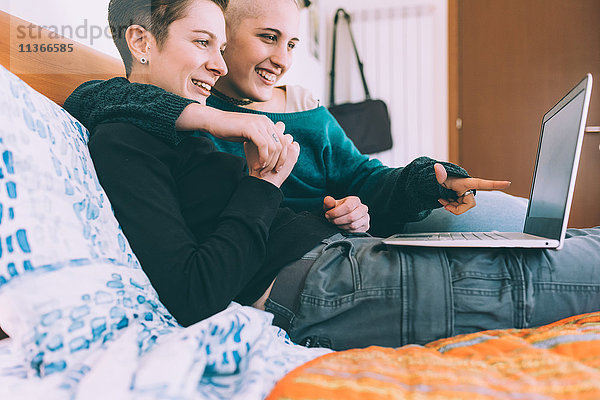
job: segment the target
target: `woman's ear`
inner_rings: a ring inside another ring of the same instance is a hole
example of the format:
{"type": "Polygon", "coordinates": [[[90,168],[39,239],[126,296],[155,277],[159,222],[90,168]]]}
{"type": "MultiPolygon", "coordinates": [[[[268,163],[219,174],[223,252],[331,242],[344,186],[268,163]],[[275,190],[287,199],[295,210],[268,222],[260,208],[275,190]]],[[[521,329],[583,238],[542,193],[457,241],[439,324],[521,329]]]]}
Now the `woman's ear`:
{"type": "Polygon", "coordinates": [[[133,65],[140,64],[148,64],[150,61],[149,57],[150,53],[150,49],[153,39],[152,34],[143,27],[139,25],[132,25],[127,28],[125,36],[129,49],[133,59],[133,65]]]}

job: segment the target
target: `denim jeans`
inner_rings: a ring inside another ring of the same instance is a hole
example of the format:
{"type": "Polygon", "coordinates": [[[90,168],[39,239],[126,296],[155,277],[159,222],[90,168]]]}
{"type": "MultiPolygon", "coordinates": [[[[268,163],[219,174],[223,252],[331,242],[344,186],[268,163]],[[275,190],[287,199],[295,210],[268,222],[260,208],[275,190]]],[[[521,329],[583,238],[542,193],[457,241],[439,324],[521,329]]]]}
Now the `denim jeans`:
{"type": "Polygon", "coordinates": [[[406,224],[402,233],[441,232],[480,232],[484,231],[519,232],[523,230],[528,203],[527,199],[510,195],[499,191],[478,191],[476,197],[477,206],[463,214],[457,216],[441,208],[433,210],[431,214],[422,221],[406,224]]]}
{"type": "Polygon", "coordinates": [[[494,329],[535,327],[577,314],[600,310],[600,227],[582,230],[570,229],[563,250],[523,249],[458,249],[410,248],[384,245],[379,238],[333,235],[304,256],[304,260],[314,260],[293,306],[287,308],[272,298],[267,299],[266,310],[276,314],[278,320],[285,320],[289,335],[295,342],[310,346],[323,346],[338,350],[375,345],[395,347],[411,343],[421,344],[458,334],[494,329]]]}

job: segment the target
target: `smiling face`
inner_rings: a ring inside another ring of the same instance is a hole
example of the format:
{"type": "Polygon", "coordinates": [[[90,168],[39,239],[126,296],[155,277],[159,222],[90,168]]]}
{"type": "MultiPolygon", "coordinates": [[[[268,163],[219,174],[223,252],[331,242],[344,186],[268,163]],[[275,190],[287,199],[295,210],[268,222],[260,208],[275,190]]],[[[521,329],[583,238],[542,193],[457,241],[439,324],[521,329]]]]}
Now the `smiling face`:
{"type": "Polygon", "coordinates": [[[216,4],[208,0],[193,0],[188,7],[184,18],[174,21],[169,27],[167,39],[160,48],[153,39],[151,42],[148,67],[144,72],[146,76],[143,83],[149,83],[186,98],[192,99],[204,104],[218,78],[227,73],[227,68],[222,56],[222,52],[225,46],[225,23],[222,11],[216,4]]]}
{"type": "Polygon", "coordinates": [[[256,12],[242,18],[230,18],[228,9],[228,25],[227,29],[228,43],[224,56],[229,69],[229,74],[220,81],[217,87],[220,91],[232,97],[242,99],[249,99],[262,102],[270,100],[273,95],[273,90],[277,83],[292,65],[292,57],[293,51],[299,40],[298,35],[300,13],[297,6],[293,0],[251,0],[256,12]]]}

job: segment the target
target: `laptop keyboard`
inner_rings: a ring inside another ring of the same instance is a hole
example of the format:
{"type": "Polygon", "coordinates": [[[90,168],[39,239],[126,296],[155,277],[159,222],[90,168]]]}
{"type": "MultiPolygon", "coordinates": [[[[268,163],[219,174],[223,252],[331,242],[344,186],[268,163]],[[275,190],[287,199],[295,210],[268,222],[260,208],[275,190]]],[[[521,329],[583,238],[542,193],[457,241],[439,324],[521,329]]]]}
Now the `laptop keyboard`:
{"type": "Polygon", "coordinates": [[[402,235],[403,238],[411,237],[420,238],[427,240],[447,240],[451,241],[464,240],[505,240],[509,238],[494,232],[457,232],[455,233],[441,233],[413,235],[402,235]]]}

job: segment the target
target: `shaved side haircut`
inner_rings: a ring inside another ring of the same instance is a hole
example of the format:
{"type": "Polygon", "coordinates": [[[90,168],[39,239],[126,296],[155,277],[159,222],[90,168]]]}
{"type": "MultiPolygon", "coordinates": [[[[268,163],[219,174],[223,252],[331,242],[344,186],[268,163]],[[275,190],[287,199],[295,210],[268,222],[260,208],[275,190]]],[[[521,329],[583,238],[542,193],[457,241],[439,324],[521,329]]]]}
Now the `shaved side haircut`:
{"type": "Polygon", "coordinates": [[[225,12],[225,17],[227,25],[227,29],[232,32],[235,32],[242,20],[250,18],[257,18],[267,12],[273,1],[288,1],[292,2],[300,9],[301,7],[300,2],[303,0],[229,0],[229,3],[225,12]]]}

